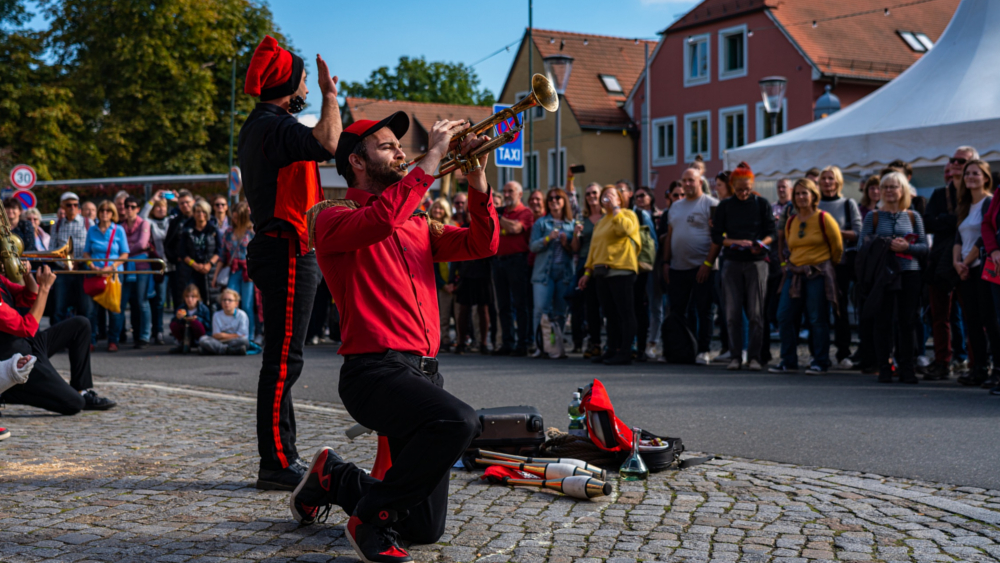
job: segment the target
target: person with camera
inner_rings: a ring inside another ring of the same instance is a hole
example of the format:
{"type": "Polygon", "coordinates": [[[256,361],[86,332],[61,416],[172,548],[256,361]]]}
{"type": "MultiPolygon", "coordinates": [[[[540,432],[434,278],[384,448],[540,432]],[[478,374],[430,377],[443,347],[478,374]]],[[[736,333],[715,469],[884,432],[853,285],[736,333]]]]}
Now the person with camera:
{"type": "Polygon", "coordinates": [[[74,316],[39,332],[39,324],[51,290],[57,277],[48,266],[41,266],[36,275],[30,272],[30,262],[24,261],[27,273],[24,277],[24,285],[15,284],[0,274],[0,358],[8,359],[19,353],[23,356],[34,356],[36,361],[26,382],[12,387],[0,394],[0,403],[28,405],[65,415],[72,415],[84,410],[106,410],[116,406],[115,401],[100,396],[94,391],[90,364],[91,324],[85,317],[74,316]],[[70,382],[66,383],[48,358],[63,350],[68,350],[70,366],[70,382]],[[16,308],[26,308],[28,313],[21,315],[16,308]]]}

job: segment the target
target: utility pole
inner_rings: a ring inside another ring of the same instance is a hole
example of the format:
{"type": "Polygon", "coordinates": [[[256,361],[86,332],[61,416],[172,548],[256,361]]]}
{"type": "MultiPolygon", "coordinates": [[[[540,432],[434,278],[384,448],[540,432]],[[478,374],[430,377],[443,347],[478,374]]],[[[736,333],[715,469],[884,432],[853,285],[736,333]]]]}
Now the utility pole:
{"type": "Polygon", "coordinates": [[[235,62],[236,58],[235,54],[231,60],[232,64],[231,85],[231,97],[230,120],[230,128],[229,151],[228,166],[231,171],[233,164],[234,129],[235,115],[235,81],[236,75],[235,62]]]}
{"type": "MultiPolygon", "coordinates": [[[[532,37],[533,17],[533,0],[529,0],[529,22],[527,33],[527,44],[529,91],[533,72],[533,41],[532,37]]],[[[531,155],[533,155],[533,122],[534,108],[527,110],[528,124],[528,145],[527,162],[531,163],[531,155]]],[[[536,177],[537,175],[538,163],[536,159],[533,166],[528,166],[526,171],[536,177]]],[[[538,186],[531,186],[527,178],[525,178],[525,187],[532,189],[538,186]]]]}

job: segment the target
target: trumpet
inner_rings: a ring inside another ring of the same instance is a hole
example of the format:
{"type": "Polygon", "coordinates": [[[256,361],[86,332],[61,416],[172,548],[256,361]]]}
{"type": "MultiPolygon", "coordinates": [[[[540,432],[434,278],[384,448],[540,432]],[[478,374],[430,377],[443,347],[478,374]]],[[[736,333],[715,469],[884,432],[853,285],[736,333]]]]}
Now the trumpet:
{"type": "MultiPolygon", "coordinates": [[[[56,250],[44,252],[20,252],[19,260],[31,262],[64,262],[68,268],[73,268],[75,264],[83,263],[102,262],[129,263],[145,263],[158,265],[159,269],[127,271],[128,274],[145,275],[161,274],[165,272],[166,263],[161,259],[101,259],[77,260],[73,258],[73,240],[69,239],[64,246],[56,250]]],[[[97,275],[101,273],[93,270],[81,270],[73,269],[59,270],[53,269],[53,273],[60,275],[97,275]]],[[[14,245],[19,248],[23,248],[23,243],[17,235],[10,234],[15,239],[14,245]]],[[[5,271],[8,270],[5,263],[5,271]]]]}
{"type": "MultiPolygon", "coordinates": [[[[523,122],[519,116],[522,112],[539,105],[549,112],[555,112],[559,106],[558,94],[549,79],[539,73],[532,77],[530,94],[515,104],[492,115],[480,122],[466,129],[452,139],[445,159],[440,165],[438,172],[434,177],[438,179],[460,168],[465,173],[481,168],[481,164],[478,157],[512,141],[523,129],[523,122]],[[514,119],[515,126],[484,143],[466,154],[460,152],[461,143],[468,135],[477,136],[485,133],[491,128],[509,119],[514,119]]],[[[426,157],[425,152],[400,166],[403,172],[426,157]]]]}

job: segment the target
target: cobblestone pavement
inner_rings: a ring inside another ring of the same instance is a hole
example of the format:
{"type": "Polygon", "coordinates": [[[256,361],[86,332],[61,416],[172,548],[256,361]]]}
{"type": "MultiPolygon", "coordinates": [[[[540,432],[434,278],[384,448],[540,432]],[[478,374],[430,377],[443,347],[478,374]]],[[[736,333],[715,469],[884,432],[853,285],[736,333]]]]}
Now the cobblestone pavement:
{"type": "MultiPolygon", "coordinates": [[[[1000,561],[1000,491],[888,478],[867,474],[727,458],[678,472],[657,473],[646,483],[615,483],[614,495],[595,501],[577,501],[546,492],[486,485],[474,473],[453,472],[447,532],[438,544],[411,548],[419,561],[617,562],[644,561],[796,562],[838,560],[865,561],[1000,561]]],[[[299,528],[289,515],[286,494],[259,492],[252,488],[256,465],[252,398],[244,395],[156,385],[111,382],[100,391],[119,400],[118,409],[63,418],[16,405],[3,410],[3,422],[15,435],[0,444],[0,561],[220,562],[225,561],[355,561],[343,532],[344,514],[335,512],[328,523],[299,528]]],[[[366,466],[374,459],[375,441],[370,435],[349,443],[342,433],[351,423],[344,412],[332,406],[298,402],[299,444],[305,457],[324,444],[333,446],[346,458],[366,466]]]]}

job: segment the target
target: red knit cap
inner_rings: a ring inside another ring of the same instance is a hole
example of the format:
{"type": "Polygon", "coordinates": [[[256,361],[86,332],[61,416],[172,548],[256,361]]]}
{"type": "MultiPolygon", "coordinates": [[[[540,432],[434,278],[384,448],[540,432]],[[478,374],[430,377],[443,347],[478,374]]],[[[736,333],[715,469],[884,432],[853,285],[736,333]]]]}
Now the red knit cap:
{"type": "Polygon", "coordinates": [[[303,66],[300,58],[279,46],[277,40],[270,36],[265,36],[254,52],[247,72],[244,89],[245,93],[255,97],[270,99],[293,93],[298,87],[301,79],[303,66]]]}
{"type": "Polygon", "coordinates": [[[732,172],[729,179],[731,184],[740,179],[747,179],[754,180],[754,174],[749,165],[745,162],[740,162],[739,164],[732,172]]]}

